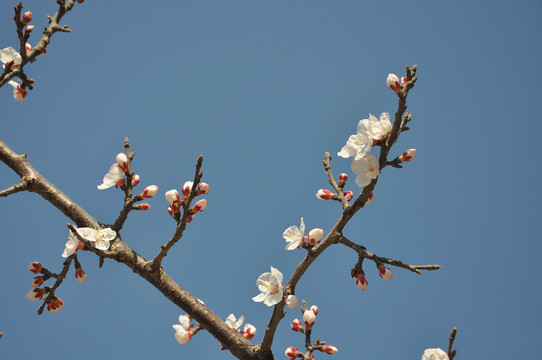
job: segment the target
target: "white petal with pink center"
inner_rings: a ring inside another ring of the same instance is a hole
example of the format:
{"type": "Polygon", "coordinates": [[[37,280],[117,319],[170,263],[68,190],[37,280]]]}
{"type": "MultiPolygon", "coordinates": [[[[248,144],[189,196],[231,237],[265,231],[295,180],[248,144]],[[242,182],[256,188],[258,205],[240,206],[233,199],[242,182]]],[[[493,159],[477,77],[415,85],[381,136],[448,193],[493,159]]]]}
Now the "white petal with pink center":
{"type": "Polygon", "coordinates": [[[124,177],[124,173],[123,172],[117,163],[114,163],[110,168],[109,172],[104,176],[102,184],[97,186],[97,188],[101,190],[109,188],[113,186],[124,177]]]}
{"type": "Polygon", "coordinates": [[[279,303],[282,299],[283,294],[282,289],[283,274],[277,269],[271,266],[271,272],[268,272],[261,275],[260,276],[257,281],[257,285],[261,293],[255,297],[252,298],[253,301],[258,302],[264,302],[267,306],[271,306],[279,303]]]}
{"type": "Polygon", "coordinates": [[[371,180],[377,178],[380,172],[378,160],[374,154],[367,154],[365,157],[358,160],[353,160],[351,166],[352,171],[357,175],[355,182],[358,186],[363,187],[369,184],[371,180]]]}
{"type": "Polygon", "coordinates": [[[82,237],[88,241],[93,242],[95,247],[100,250],[108,250],[110,246],[110,241],[113,241],[116,237],[116,232],[110,228],[100,229],[96,229],[85,227],[77,229],[77,233],[82,237]]]}

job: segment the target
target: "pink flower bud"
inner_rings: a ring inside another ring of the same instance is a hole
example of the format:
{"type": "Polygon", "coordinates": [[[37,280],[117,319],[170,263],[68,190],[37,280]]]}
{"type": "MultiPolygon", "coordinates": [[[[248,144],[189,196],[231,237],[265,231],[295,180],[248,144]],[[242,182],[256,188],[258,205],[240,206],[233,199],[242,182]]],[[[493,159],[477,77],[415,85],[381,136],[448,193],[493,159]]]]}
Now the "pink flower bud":
{"type": "Polygon", "coordinates": [[[36,278],[35,276],[31,283],[32,288],[33,287],[37,287],[43,284],[44,280],[44,277],[42,276],[37,276],[36,278]]]}
{"type": "Polygon", "coordinates": [[[26,99],[27,93],[25,89],[18,85],[15,88],[14,86],[13,95],[14,99],[17,101],[23,101],[26,99]]]}
{"type": "Polygon", "coordinates": [[[307,330],[310,330],[314,324],[315,323],[316,315],[312,310],[305,310],[305,311],[303,314],[303,321],[307,330]]]}
{"type": "Polygon", "coordinates": [[[384,264],[380,264],[378,267],[380,277],[386,280],[390,280],[393,278],[393,274],[391,270],[383,265],[384,264]]]}
{"type": "Polygon", "coordinates": [[[50,300],[48,304],[47,305],[47,310],[51,312],[58,313],[60,309],[61,309],[65,306],[62,300],[63,299],[57,298],[54,300],[50,300]]]}
{"type": "Polygon", "coordinates": [[[136,174],[132,178],[131,183],[133,187],[137,186],[140,183],[141,179],[140,181],[140,176],[136,174]]]}
{"type": "Polygon", "coordinates": [[[291,325],[291,329],[296,332],[302,331],[300,330],[303,329],[303,326],[300,320],[298,319],[296,319],[292,321],[291,325]]]}
{"type": "Polygon", "coordinates": [[[197,201],[195,205],[192,207],[191,211],[194,213],[203,211],[206,208],[207,204],[207,203],[206,199],[202,199],[198,201],[197,201]]]}
{"type": "Polygon", "coordinates": [[[368,283],[364,275],[365,274],[359,274],[355,277],[356,279],[356,284],[359,289],[363,291],[367,288],[368,284],[368,283]]]}
{"type": "Polygon", "coordinates": [[[78,2],[78,3],[82,4],[85,0],[77,0],[78,2]]]}
{"type": "Polygon", "coordinates": [[[122,171],[126,173],[128,169],[128,159],[125,153],[119,153],[116,157],[116,161],[122,171]]]}
{"type": "Polygon", "coordinates": [[[321,189],[316,193],[316,197],[321,200],[327,200],[331,199],[336,195],[329,190],[325,189],[321,189]]]}
{"type": "Polygon", "coordinates": [[[169,206],[167,210],[168,212],[171,216],[174,216],[174,210],[170,207],[169,206]]]}
{"type": "Polygon", "coordinates": [[[416,155],[416,149],[408,149],[398,158],[399,162],[408,162],[412,160],[416,155]]]}
{"type": "Polygon", "coordinates": [[[209,190],[209,185],[206,183],[200,183],[198,184],[197,193],[198,195],[207,194],[208,194],[209,190]]]}
{"type": "Polygon", "coordinates": [[[188,223],[192,222],[195,216],[195,214],[193,214],[189,216],[186,221],[188,223]]]}
{"type": "Polygon", "coordinates": [[[353,192],[349,190],[344,192],[344,195],[348,201],[351,201],[353,198],[353,192]]]}
{"type": "Polygon", "coordinates": [[[292,346],[285,350],[285,355],[291,360],[297,359],[296,358],[299,351],[298,350],[298,349],[292,346]]]}
{"type": "Polygon", "coordinates": [[[184,196],[188,196],[190,193],[191,189],[193,185],[193,182],[191,181],[187,181],[183,186],[181,191],[184,196]]]}
{"type": "Polygon", "coordinates": [[[45,293],[45,290],[41,288],[34,288],[25,296],[27,300],[32,301],[36,301],[42,298],[45,293]]]}
{"type": "Polygon", "coordinates": [[[150,209],[152,207],[146,202],[144,203],[139,204],[139,209],[145,211],[150,209]]]}
{"type": "Polygon", "coordinates": [[[286,305],[290,308],[295,308],[299,305],[299,301],[297,297],[294,295],[287,295],[285,301],[286,305]]]}
{"type": "Polygon", "coordinates": [[[25,34],[30,34],[33,30],[35,26],[33,25],[28,25],[25,29],[25,34]]]}
{"type": "Polygon", "coordinates": [[[144,190],[139,196],[144,199],[145,198],[151,198],[155,196],[158,190],[158,187],[154,185],[150,185],[152,186],[147,186],[144,190]]]}
{"type": "Polygon", "coordinates": [[[29,53],[30,52],[32,48],[30,44],[28,43],[25,44],[25,49],[26,53],[29,53]]]}
{"type": "Polygon", "coordinates": [[[314,305],[313,306],[312,305],[310,309],[316,316],[318,313],[318,306],[314,305]]]}
{"type": "Polygon", "coordinates": [[[374,196],[374,192],[370,192],[372,193],[369,195],[368,199],[365,204],[370,204],[372,201],[374,196]]]}
{"type": "Polygon", "coordinates": [[[319,243],[322,238],[324,234],[323,229],[315,228],[310,231],[308,235],[309,237],[309,245],[314,245],[317,243],[319,243]]]}
{"type": "Polygon", "coordinates": [[[387,86],[395,92],[398,93],[401,91],[401,86],[399,80],[399,78],[394,74],[389,74],[386,81],[387,86]]]}
{"type": "Polygon", "coordinates": [[[86,279],[86,274],[81,267],[80,267],[76,269],[75,276],[78,282],[79,281],[80,283],[84,283],[86,279]]]}
{"type": "Polygon", "coordinates": [[[33,262],[29,264],[29,269],[32,273],[36,274],[40,272],[42,268],[42,264],[39,262],[33,262]]]}
{"type": "Polygon", "coordinates": [[[176,202],[180,202],[180,199],[179,194],[177,190],[170,190],[165,193],[165,197],[168,202],[169,203],[171,204],[176,202]]]}
{"type": "Polygon", "coordinates": [[[348,175],[345,173],[341,173],[339,176],[339,183],[342,184],[346,183],[346,182],[348,179],[348,175]]]}
{"type": "Polygon", "coordinates": [[[335,346],[327,345],[323,347],[322,351],[330,355],[334,354],[338,352],[338,350],[335,346]]]}
{"type": "Polygon", "coordinates": [[[28,11],[23,14],[22,19],[21,21],[23,25],[25,25],[29,23],[32,19],[32,12],[30,11],[28,11]]]}
{"type": "Polygon", "coordinates": [[[251,339],[255,336],[256,332],[256,328],[253,325],[249,324],[245,324],[244,329],[244,330],[240,332],[246,339],[251,339]]]}

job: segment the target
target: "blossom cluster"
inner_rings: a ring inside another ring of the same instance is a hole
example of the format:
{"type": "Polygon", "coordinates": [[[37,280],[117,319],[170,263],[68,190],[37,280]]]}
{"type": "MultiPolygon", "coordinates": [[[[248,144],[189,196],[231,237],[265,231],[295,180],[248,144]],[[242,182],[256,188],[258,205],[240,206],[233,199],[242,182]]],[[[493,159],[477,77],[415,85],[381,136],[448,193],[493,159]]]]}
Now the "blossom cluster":
{"type": "MultiPolygon", "coordinates": [[[[291,329],[296,332],[300,332],[304,333],[309,334],[316,321],[316,316],[319,310],[318,306],[314,305],[307,309],[306,310],[305,305],[302,309],[303,316],[302,317],[302,321],[298,319],[294,319],[291,324],[291,329]]],[[[334,346],[330,345],[323,345],[319,346],[315,346],[314,349],[319,350],[326,353],[330,355],[337,353],[338,349],[334,346]]],[[[295,359],[296,357],[300,357],[299,354],[304,355],[296,348],[290,345],[285,351],[285,355],[290,359],[295,359]]],[[[310,358],[313,358],[312,354],[310,358]]]]}
{"type": "Polygon", "coordinates": [[[425,350],[423,355],[422,356],[421,360],[449,360],[448,354],[446,352],[439,348],[431,348],[425,350]]]}
{"type": "Polygon", "coordinates": [[[295,226],[291,226],[286,229],[283,233],[283,237],[287,244],[285,248],[287,250],[293,250],[300,247],[314,246],[315,244],[319,243],[322,238],[324,234],[323,230],[319,228],[315,228],[310,231],[307,235],[304,235],[305,230],[305,226],[303,218],[301,219],[300,227],[295,226]]]}
{"type": "MultiPolygon", "coordinates": [[[[338,195],[327,189],[319,189],[316,194],[316,197],[320,200],[329,200],[334,199],[334,200],[338,199],[338,195]]],[[[339,180],[338,187],[343,189],[348,179],[348,175],[345,173],[341,173],[339,176],[339,180]]],[[[354,196],[352,190],[347,190],[343,192],[344,197],[346,198],[348,202],[352,200],[354,196]]],[[[373,192],[371,192],[370,196],[366,202],[367,205],[372,201],[373,197],[373,192]]]]}
{"type": "MultiPolygon", "coordinates": [[[[120,152],[116,157],[116,161],[110,168],[110,169],[103,179],[102,183],[96,187],[100,190],[107,189],[114,186],[116,188],[125,186],[127,182],[127,178],[124,176],[131,175],[131,186],[134,187],[139,184],[141,180],[140,176],[136,174],[134,176],[130,171],[130,163],[126,154],[120,152]]],[[[158,187],[155,185],[150,185],[145,188],[142,193],[141,193],[133,197],[134,202],[138,202],[155,196],[158,191],[158,187]]],[[[134,206],[134,209],[139,210],[148,210],[151,206],[146,202],[134,206]]]]}
{"type": "Polygon", "coordinates": [[[256,329],[253,325],[246,323],[243,330],[239,330],[244,321],[244,317],[243,315],[241,316],[237,319],[234,314],[230,314],[226,319],[225,323],[227,325],[247,339],[251,339],[255,336],[256,332],[256,329]]]}
{"type": "MultiPolygon", "coordinates": [[[[355,268],[351,269],[351,277],[356,281],[356,285],[359,289],[363,291],[367,288],[368,284],[365,274],[361,268],[356,266],[355,268]]],[[[391,270],[387,267],[386,267],[381,263],[376,263],[377,268],[379,272],[380,277],[385,280],[390,280],[393,278],[393,274],[391,270]]]]}
{"type": "MultiPolygon", "coordinates": [[[[31,283],[32,289],[26,294],[25,298],[30,301],[36,301],[42,299],[44,295],[50,292],[50,288],[46,287],[40,288],[43,283],[51,277],[49,272],[44,268],[40,262],[36,261],[29,264],[29,271],[35,274],[42,273],[43,275],[38,276],[34,277],[31,283]]],[[[64,305],[63,300],[53,295],[47,302],[47,310],[56,313],[65,306],[64,305]]]]}
{"type": "MultiPolygon", "coordinates": [[[[208,194],[209,190],[209,186],[207,183],[201,182],[194,189],[194,183],[191,181],[186,181],[181,189],[182,197],[180,195],[178,191],[174,189],[166,192],[165,197],[169,204],[167,211],[173,217],[180,213],[181,208],[190,197],[190,195],[193,191],[194,196],[198,196],[208,194]]],[[[187,218],[188,223],[192,221],[196,213],[201,212],[206,209],[207,203],[207,199],[199,199],[190,210],[190,214],[187,218]]]]}

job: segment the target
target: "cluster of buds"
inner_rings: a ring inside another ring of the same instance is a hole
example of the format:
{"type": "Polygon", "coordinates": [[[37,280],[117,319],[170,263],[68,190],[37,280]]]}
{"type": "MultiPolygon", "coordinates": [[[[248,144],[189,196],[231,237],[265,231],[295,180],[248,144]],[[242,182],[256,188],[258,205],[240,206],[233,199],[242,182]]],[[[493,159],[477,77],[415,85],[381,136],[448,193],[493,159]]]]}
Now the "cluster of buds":
{"type": "Polygon", "coordinates": [[[416,155],[416,149],[407,149],[402,155],[398,157],[398,161],[399,163],[408,162],[412,160],[416,155]]]}
{"type": "MultiPolygon", "coordinates": [[[[327,189],[319,189],[317,193],[316,192],[316,197],[320,200],[324,200],[337,199],[337,194],[336,194],[331,191],[327,189]]],[[[340,173],[339,178],[338,187],[342,189],[345,185],[348,179],[348,175],[345,173],[340,173]]],[[[349,190],[343,192],[344,195],[347,200],[350,201],[353,199],[353,192],[349,190]]]]}
{"type": "MultiPolygon", "coordinates": [[[[151,198],[155,196],[159,188],[155,185],[150,185],[145,188],[143,192],[138,195],[137,194],[134,198],[135,201],[141,201],[142,199],[146,199],[151,198]]],[[[142,203],[134,206],[134,209],[139,210],[148,210],[152,207],[146,202],[142,203]]],[[[139,177],[138,175],[137,183],[139,183],[139,177]]],[[[132,185],[134,182],[132,178],[132,180],[132,185]]]]}
{"type": "Polygon", "coordinates": [[[368,284],[368,282],[365,277],[363,270],[355,268],[354,268],[352,269],[351,270],[351,277],[356,281],[356,285],[359,289],[363,291],[367,288],[368,284]]]}
{"type": "MultiPolygon", "coordinates": [[[[302,309],[303,316],[302,321],[298,319],[294,319],[291,324],[291,329],[296,332],[300,332],[305,333],[307,337],[309,337],[313,326],[315,324],[316,316],[318,313],[318,306],[314,305],[307,309],[304,301],[302,309]]],[[[324,352],[328,354],[334,354],[339,351],[335,346],[329,345],[325,345],[325,342],[322,342],[318,339],[312,349],[307,348],[311,352],[314,350],[318,350],[324,352]]],[[[297,348],[293,347],[286,348],[285,355],[290,359],[294,359],[298,357],[305,358],[303,353],[300,352],[297,348]]],[[[310,359],[314,358],[311,354],[310,359]]]]}
{"type": "Polygon", "coordinates": [[[194,324],[191,323],[191,319],[189,315],[179,315],[179,324],[175,324],[172,326],[175,331],[175,338],[180,344],[184,344],[188,343],[191,339],[193,335],[193,330],[194,324]]]}
{"type": "MultiPolygon", "coordinates": [[[[41,299],[49,290],[46,288],[38,288],[49,278],[45,276],[35,276],[31,282],[31,286],[33,287],[26,296],[26,299],[30,301],[36,301],[41,299]]],[[[29,264],[29,271],[35,274],[39,273],[44,269],[41,263],[36,261],[29,264]]]]}
{"type": "MultiPolygon", "coordinates": [[[[174,217],[175,215],[180,213],[180,208],[189,198],[195,184],[191,181],[187,181],[181,189],[182,197],[180,197],[178,190],[170,190],[165,193],[165,197],[169,204],[168,210],[167,210],[170,215],[174,217]]],[[[207,202],[204,198],[196,202],[194,206],[190,209],[190,213],[187,219],[187,222],[191,222],[193,219],[196,213],[203,211],[207,207],[207,202]]],[[[203,183],[199,183],[196,189],[194,189],[195,196],[203,195],[208,194],[209,190],[209,184],[201,182],[203,183]]]]}
{"type": "Polygon", "coordinates": [[[406,76],[402,77],[401,80],[394,74],[389,74],[386,81],[387,86],[391,89],[396,93],[399,94],[401,91],[402,87],[406,84],[407,78],[406,76]]]}

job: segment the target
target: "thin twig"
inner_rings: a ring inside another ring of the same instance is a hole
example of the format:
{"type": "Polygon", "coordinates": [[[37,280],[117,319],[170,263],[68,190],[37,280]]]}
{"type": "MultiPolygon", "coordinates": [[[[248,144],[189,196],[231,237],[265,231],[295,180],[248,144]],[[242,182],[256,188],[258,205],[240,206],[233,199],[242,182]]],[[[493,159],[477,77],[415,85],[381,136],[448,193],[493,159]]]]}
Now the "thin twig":
{"type": "Polygon", "coordinates": [[[56,289],[60,286],[65,278],[68,271],[71,263],[76,254],[73,254],[67,258],[64,262],[62,271],[58,274],[53,274],[53,276],[56,280],[55,284],[51,287],[47,288],[49,289],[48,294],[45,298],[40,306],[37,311],[37,314],[40,315],[43,313],[45,305],[54,298],[56,298],[55,293],[56,289]]]}
{"type": "Polygon", "coordinates": [[[164,257],[167,256],[168,251],[180,240],[186,227],[188,217],[192,214],[190,210],[190,206],[192,201],[197,194],[198,185],[203,175],[201,171],[203,159],[203,155],[200,155],[196,164],[196,169],[193,184],[189,195],[187,199],[183,201],[182,205],[183,211],[183,215],[179,220],[176,229],[175,233],[167,243],[161,246],[161,249],[151,262],[151,266],[154,271],[159,268],[164,257]]]}
{"type": "Polygon", "coordinates": [[[12,194],[14,194],[23,191],[27,191],[30,189],[30,185],[28,181],[24,179],[22,179],[19,183],[12,186],[6,189],[0,191],[0,197],[6,197],[12,194]]]}
{"type": "Polygon", "coordinates": [[[334,178],[331,167],[331,156],[329,152],[325,152],[325,160],[322,160],[323,165],[325,170],[328,175],[330,185],[333,187],[337,194],[337,198],[332,198],[340,202],[341,202],[343,210],[347,208],[349,204],[348,200],[344,195],[343,189],[338,185],[334,178]]]}
{"type": "Polygon", "coordinates": [[[457,352],[456,350],[452,350],[453,344],[454,343],[457,332],[457,327],[454,327],[449,337],[449,343],[448,350],[447,355],[448,353],[449,360],[453,360],[457,352]]]}

